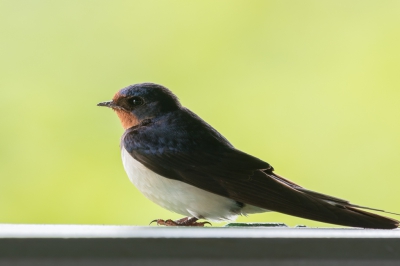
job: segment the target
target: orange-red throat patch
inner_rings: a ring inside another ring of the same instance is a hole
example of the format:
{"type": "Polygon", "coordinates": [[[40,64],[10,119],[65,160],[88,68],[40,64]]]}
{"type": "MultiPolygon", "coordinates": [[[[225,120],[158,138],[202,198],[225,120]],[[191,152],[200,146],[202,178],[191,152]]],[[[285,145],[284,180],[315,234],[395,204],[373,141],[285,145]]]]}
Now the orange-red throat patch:
{"type": "Polygon", "coordinates": [[[120,120],[122,126],[125,130],[139,124],[137,117],[130,113],[126,111],[122,110],[114,109],[120,120]]]}

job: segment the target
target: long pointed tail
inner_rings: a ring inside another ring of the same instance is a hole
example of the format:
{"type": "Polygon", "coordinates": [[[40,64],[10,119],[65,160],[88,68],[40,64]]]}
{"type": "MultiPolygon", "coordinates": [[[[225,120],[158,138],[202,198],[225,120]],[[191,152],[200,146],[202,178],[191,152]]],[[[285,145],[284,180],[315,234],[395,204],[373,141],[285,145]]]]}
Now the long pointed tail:
{"type": "Polygon", "coordinates": [[[250,182],[231,183],[229,184],[232,189],[241,192],[238,196],[232,195],[237,200],[266,209],[304,218],[328,223],[346,226],[366,228],[385,229],[393,229],[399,227],[399,221],[362,210],[356,208],[360,206],[350,204],[348,201],[319,193],[307,190],[271,172],[255,172],[250,182]]]}
{"type": "MultiPolygon", "coordinates": [[[[274,173],[272,173],[276,180],[283,182],[288,186],[305,194],[312,197],[311,200],[313,202],[321,200],[327,204],[320,202],[319,203],[328,209],[328,213],[334,215],[325,215],[316,219],[320,221],[341,225],[366,228],[393,229],[399,227],[399,221],[359,209],[359,208],[399,215],[398,213],[387,212],[383,210],[351,204],[349,201],[327,195],[314,191],[308,190],[293,183],[274,173]]],[[[312,213],[310,216],[314,216],[312,213]]]]}

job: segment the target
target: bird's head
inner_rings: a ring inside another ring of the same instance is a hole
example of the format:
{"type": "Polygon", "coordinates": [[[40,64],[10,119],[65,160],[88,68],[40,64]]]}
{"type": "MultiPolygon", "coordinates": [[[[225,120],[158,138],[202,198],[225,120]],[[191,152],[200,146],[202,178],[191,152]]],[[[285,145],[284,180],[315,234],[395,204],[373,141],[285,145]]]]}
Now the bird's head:
{"type": "Polygon", "coordinates": [[[103,102],[99,103],[98,106],[103,106],[111,108],[116,112],[124,129],[127,129],[139,124],[142,120],[157,117],[165,113],[173,111],[180,108],[181,106],[177,97],[168,89],[160,85],[149,83],[143,83],[131,85],[122,89],[116,93],[111,101],[103,102]]]}

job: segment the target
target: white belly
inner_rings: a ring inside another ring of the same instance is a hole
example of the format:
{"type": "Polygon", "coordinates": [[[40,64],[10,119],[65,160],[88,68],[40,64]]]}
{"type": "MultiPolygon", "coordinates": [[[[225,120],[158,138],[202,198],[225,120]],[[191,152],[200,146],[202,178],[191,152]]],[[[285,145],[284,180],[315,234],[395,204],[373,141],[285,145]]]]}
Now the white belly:
{"type": "Polygon", "coordinates": [[[213,221],[234,220],[238,215],[248,213],[261,212],[266,210],[251,206],[246,206],[242,210],[234,200],[211,193],[187,184],[183,182],[166,178],[155,173],[147,168],[142,164],[134,159],[123,147],[122,150],[122,159],[125,170],[131,182],[149,199],[155,203],[171,211],[187,216],[201,218],[213,221]],[[245,208],[249,210],[244,212],[245,208]]]}

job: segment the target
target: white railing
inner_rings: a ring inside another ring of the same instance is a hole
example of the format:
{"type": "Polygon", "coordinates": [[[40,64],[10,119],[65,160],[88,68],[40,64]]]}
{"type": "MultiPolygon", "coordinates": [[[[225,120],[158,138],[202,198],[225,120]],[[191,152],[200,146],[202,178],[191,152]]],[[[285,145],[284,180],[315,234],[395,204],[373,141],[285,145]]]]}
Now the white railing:
{"type": "Polygon", "coordinates": [[[351,265],[400,265],[400,229],[392,230],[304,228],[193,228],[121,226],[77,225],[32,225],[0,224],[0,265],[94,265],[98,266],[109,265],[180,265],[230,265],[338,265],[342,266],[351,265]]]}

